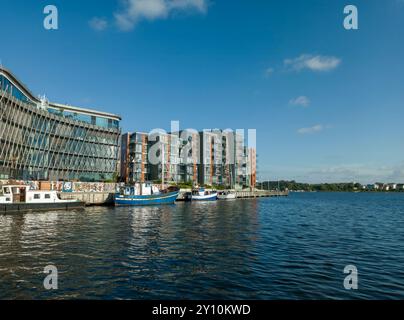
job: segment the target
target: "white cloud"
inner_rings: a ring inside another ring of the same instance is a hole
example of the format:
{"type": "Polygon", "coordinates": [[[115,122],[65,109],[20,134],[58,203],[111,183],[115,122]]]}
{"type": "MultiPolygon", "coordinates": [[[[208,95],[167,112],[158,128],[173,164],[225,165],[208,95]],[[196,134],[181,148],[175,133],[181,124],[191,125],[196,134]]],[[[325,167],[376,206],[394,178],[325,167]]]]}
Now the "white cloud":
{"type": "Polygon", "coordinates": [[[89,22],[89,26],[93,29],[97,31],[101,31],[105,30],[108,26],[108,23],[106,19],[97,17],[93,17],[89,22]]]}
{"type": "Polygon", "coordinates": [[[265,72],[265,77],[269,77],[270,75],[274,73],[275,70],[272,68],[270,67],[266,69],[265,72]]]}
{"type": "Polygon", "coordinates": [[[297,106],[308,107],[310,104],[310,99],[308,97],[304,96],[300,96],[296,98],[289,101],[291,102],[288,102],[292,105],[297,106]]]}
{"type": "Polygon", "coordinates": [[[320,132],[324,130],[324,126],[320,124],[310,127],[303,128],[299,128],[297,132],[300,134],[311,134],[320,132]]]}
{"type": "Polygon", "coordinates": [[[206,13],[207,9],[207,0],[123,0],[123,9],[115,14],[115,19],[118,26],[121,30],[126,31],[132,30],[139,21],[144,20],[152,21],[159,19],[164,19],[168,17],[173,13],[178,12],[190,12],[206,13]]]}
{"type": "Polygon", "coordinates": [[[313,71],[320,72],[330,71],[338,67],[341,63],[341,59],[333,56],[326,56],[305,54],[293,59],[284,59],[284,65],[292,70],[296,71],[300,71],[306,69],[313,71]]]}

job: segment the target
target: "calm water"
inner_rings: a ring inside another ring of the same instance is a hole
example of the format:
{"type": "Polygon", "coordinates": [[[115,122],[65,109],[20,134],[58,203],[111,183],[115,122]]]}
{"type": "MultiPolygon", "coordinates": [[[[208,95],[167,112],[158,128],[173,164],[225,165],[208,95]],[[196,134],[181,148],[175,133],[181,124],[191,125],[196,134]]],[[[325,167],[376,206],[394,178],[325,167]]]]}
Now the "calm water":
{"type": "Polygon", "coordinates": [[[94,207],[81,212],[54,212],[0,217],[0,299],[68,298],[139,299],[344,299],[404,299],[404,194],[313,193],[309,194],[293,194],[288,198],[233,201],[201,204],[180,203],[174,206],[146,208],[114,208],[94,207]],[[346,291],[343,286],[343,268],[350,263],[356,265],[359,271],[359,291],[346,291]],[[59,273],[59,290],[50,292],[43,289],[44,267],[51,264],[57,266],[59,273]]]}

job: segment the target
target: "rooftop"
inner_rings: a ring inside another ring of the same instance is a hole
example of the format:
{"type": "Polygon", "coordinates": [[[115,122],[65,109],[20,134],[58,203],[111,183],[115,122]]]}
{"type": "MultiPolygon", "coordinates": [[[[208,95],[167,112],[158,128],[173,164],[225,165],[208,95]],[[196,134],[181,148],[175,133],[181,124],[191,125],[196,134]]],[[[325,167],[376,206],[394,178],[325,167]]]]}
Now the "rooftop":
{"type": "MultiPolygon", "coordinates": [[[[89,109],[63,104],[49,102],[49,107],[56,109],[74,112],[82,114],[91,115],[108,118],[119,121],[122,120],[121,116],[115,114],[89,109]]],[[[0,75],[5,76],[8,80],[12,82],[12,84],[20,90],[31,100],[35,103],[41,103],[40,99],[33,94],[24,83],[17,78],[12,72],[0,65],[0,75]]]]}

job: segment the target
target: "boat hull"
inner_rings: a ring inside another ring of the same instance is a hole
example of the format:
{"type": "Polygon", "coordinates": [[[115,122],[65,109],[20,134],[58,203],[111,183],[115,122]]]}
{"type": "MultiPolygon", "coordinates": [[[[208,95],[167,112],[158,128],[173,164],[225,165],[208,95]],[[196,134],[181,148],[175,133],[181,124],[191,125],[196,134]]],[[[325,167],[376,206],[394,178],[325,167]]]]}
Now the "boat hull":
{"type": "Polygon", "coordinates": [[[217,194],[213,194],[211,195],[202,195],[204,196],[194,195],[192,197],[192,201],[216,201],[217,199],[217,194]]]}
{"type": "Polygon", "coordinates": [[[0,204],[0,214],[10,214],[17,213],[34,212],[38,212],[58,210],[67,210],[84,209],[86,203],[79,201],[75,202],[66,202],[44,203],[20,203],[0,204]]]}
{"type": "Polygon", "coordinates": [[[221,200],[234,200],[236,199],[236,195],[234,194],[231,194],[227,195],[218,195],[218,199],[221,200]]]}
{"type": "Polygon", "coordinates": [[[176,192],[172,192],[164,194],[160,194],[144,196],[138,195],[140,196],[125,196],[115,195],[114,202],[116,206],[140,206],[157,205],[161,205],[174,204],[179,195],[179,191],[174,191],[176,192]]]}

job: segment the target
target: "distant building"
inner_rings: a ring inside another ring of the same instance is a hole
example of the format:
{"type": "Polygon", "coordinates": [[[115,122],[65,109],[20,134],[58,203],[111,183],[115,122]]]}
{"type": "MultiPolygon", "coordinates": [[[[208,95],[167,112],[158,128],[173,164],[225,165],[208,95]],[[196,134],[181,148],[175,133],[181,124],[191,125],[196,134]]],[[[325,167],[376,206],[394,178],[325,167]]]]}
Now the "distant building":
{"type": "Polygon", "coordinates": [[[390,183],[388,184],[389,190],[397,190],[397,184],[395,183],[390,183]]]}
{"type": "Polygon", "coordinates": [[[376,190],[383,190],[384,184],[384,183],[377,182],[373,185],[373,189],[376,190]]]}

